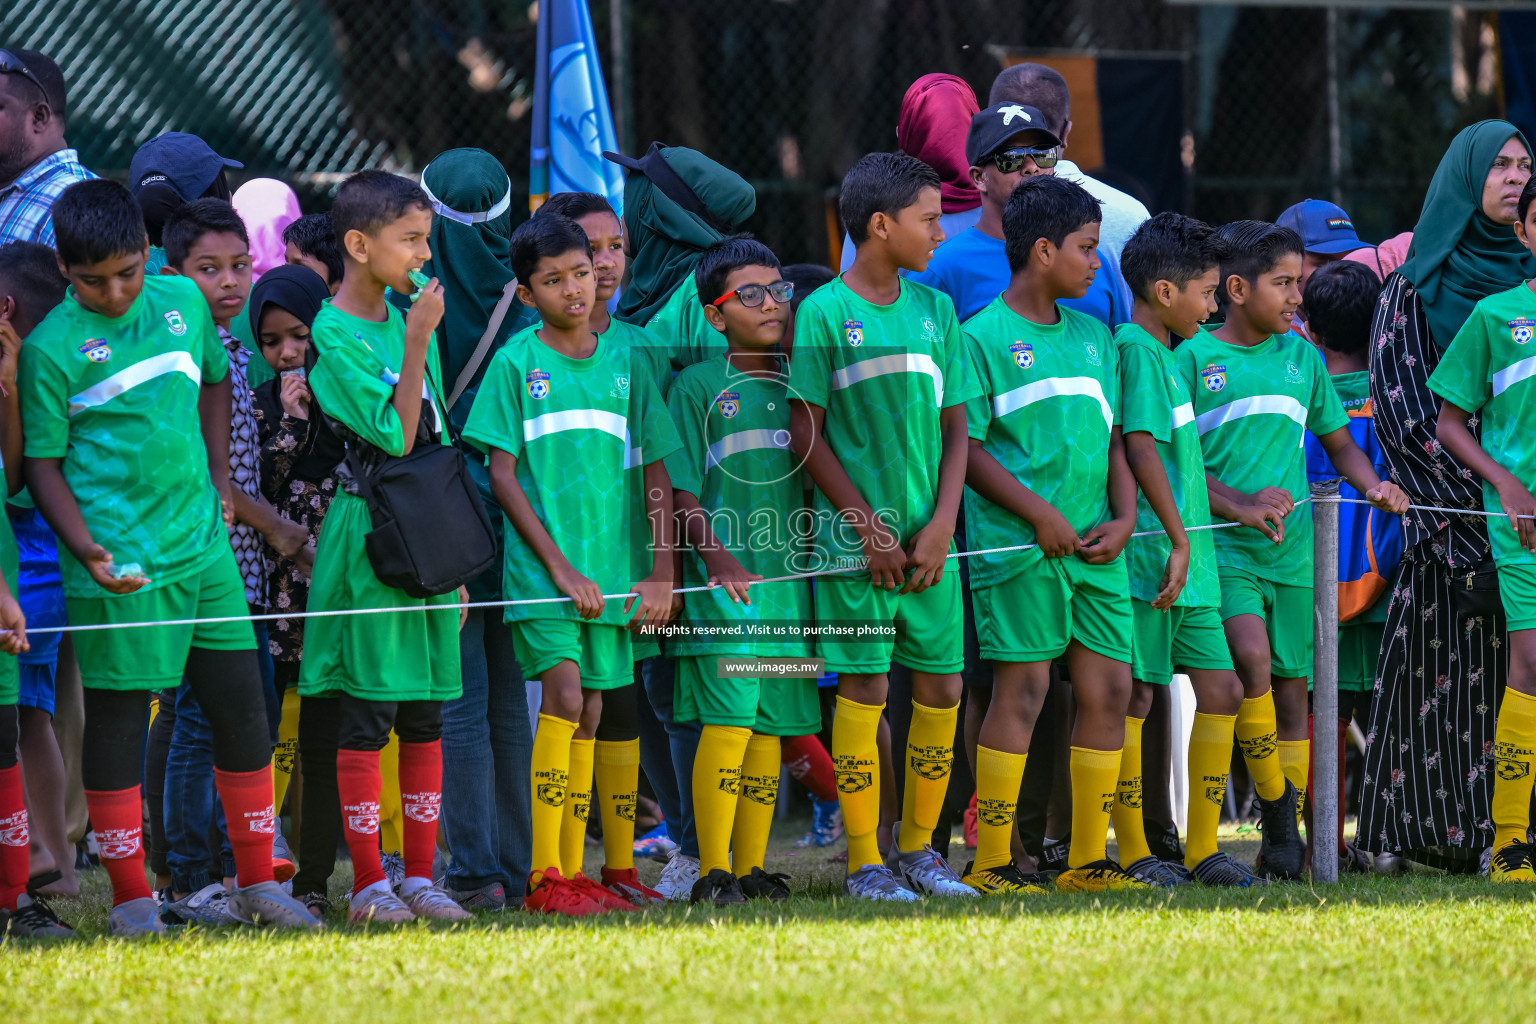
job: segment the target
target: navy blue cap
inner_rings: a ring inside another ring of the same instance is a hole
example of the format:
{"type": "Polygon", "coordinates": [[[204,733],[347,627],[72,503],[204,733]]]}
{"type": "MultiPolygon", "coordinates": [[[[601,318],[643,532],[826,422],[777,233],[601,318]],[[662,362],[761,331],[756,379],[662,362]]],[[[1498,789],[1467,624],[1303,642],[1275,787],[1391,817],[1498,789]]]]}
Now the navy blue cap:
{"type": "Polygon", "coordinates": [[[129,176],[129,189],[135,196],[148,184],[161,182],[169,185],[188,203],[204,195],[224,168],[244,168],[241,162],[220,156],[201,138],[188,133],[167,132],[140,146],[131,160],[129,176]]]}
{"type": "Polygon", "coordinates": [[[1317,199],[1307,199],[1285,210],[1275,222],[1280,226],[1289,228],[1301,236],[1306,252],[1330,255],[1340,255],[1370,246],[1359,239],[1349,215],[1340,207],[1330,202],[1317,199]]]}

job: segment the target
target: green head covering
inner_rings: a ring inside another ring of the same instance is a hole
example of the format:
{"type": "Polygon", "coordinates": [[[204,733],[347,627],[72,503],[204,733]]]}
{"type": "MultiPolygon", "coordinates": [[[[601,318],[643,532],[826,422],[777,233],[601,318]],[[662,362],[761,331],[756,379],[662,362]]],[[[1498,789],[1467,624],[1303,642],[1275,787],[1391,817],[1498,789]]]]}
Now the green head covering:
{"type": "Polygon", "coordinates": [[[655,145],[640,160],[604,154],[635,171],[626,180],[624,202],[625,229],[630,245],[630,279],[622,294],[618,311],[620,318],[643,326],[686,278],[700,253],[726,234],[737,230],[755,210],[755,191],[742,177],[693,149],[655,145]]]}
{"type": "MultiPolygon", "coordinates": [[[[422,184],[433,201],[434,216],[429,238],[431,256],[423,272],[438,279],[444,290],[445,311],[437,333],[442,385],[446,398],[486,329],[493,311],[513,275],[509,262],[511,226],[511,190],[507,172],[495,157],[481,149],[467,148],[446,151],[433,160],[422,173],[422,184]]],[[[534,318],[533,312],[514,300],[498,331],[493,350],[534,318]]],[[[462,426],[487,359],[449,416],[457,428],[462,426]]]]}
{"type": "Polygon", "coordinates": [[[1530,151],[1528,142],[1516,127],[1504,120],[1485,120],[1464,128],[1454,139],[1439,164],[1429,186],[1407,259],[1397,270],[1419,293],[1433,340],[1441,350],[1448,346],[1481,298],[1509,289],[1536,272],[1536,262],[1515,236],[1512,227],[1493,222],[1482,210],[1482,190],[1495,157],[1510,138],[1518,138],[1530,151]]]}

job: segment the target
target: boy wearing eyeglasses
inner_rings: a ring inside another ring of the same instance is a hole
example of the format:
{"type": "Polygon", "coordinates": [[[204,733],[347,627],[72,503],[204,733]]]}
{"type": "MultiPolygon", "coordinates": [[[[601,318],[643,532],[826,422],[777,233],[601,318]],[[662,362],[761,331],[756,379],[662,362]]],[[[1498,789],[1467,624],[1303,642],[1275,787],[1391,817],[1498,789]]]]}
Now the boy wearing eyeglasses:
{"type": "MultiPolygon", "coordinates": [[[[1062,151],[1062,141],[1049,129],[1044,115],[1035,107],[1006,101],[986,108],[973,116],[966,145],[971,177],[982,199],[982,213],[976,225],[950,239],[936,252],[925,271],[911,278],[949,295],[962,323],[1001,294],[1011,281],[1005,248],[1002,214],[1011,193],[1020,182],[1036,176],[1054,176],[1062,151]]],[[[1101,250],[1098,254],[1102,267],[1085,296],[1061,300],[1064,307],[1088,314],[1112,329],[1130,317],[1129,295],[1121,286],[1120,270],[1111,255],[1101,250]]]]}

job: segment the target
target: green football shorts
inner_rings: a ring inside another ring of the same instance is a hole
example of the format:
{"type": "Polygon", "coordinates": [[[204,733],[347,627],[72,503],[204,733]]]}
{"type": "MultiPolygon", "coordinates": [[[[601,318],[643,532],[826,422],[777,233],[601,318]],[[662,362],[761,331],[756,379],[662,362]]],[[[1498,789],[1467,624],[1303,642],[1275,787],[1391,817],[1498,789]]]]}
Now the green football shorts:
{"type": "Polygon", "coordinates": [[[1536,565],[1516,564],[1497,568],[1501,599],[1506,615],[1506,630],[1512,631],[1536,628],[1536,565]]]}
{"type": "Polygon", "coordinates": [[[731,655],[680,656],[675,661],[674,714],[679,721],[697,721],[703,724],[748,728],[758,733],[782,736],[799,736],[820,733],[821,713],[817,680],[809,678],[718,678],[717,659],[735,657],[731,655]]]}
{"type": "Polygon", "coordinates": [[[1128,664],[1131,660],[1133,624],[1127,567],[1123,555],[1109,563],[1095,566],[1075,557],[1038,560],[1005,582],[971,591],[981,658],[1005,662],[1039,662],[1061,657],[1073,639],[1097,653],[1128,664]]]}
{"type": "Polygon", "coordinates": [[[628,685],[635,680],[631,633],[626,627],[567,619],[528,619],[509,622],[515,655],[526,679],[534,679],[566,659],[578,663],[583,689],[608,690],[628,685]]]}
{"type": "Polygon", "coordinates": [[[894,627],[894,636],[887,630],[879,635],[817,634],[816,655],[824,659],[826,671],[853,674],[878,674],[888,672],[893,661],[915,670],[937,674],[960,672],[964,665],[963,626],[959,571],[948,565],[939,583],[923,591],[904,594],[877,588],[867,580],[840,580],[833,577],[818,578],[813,589],[818,630],[894,627]]]}
{"type": "Polygon", "coordinates": [[[1223,623],[1238,615],[1250,614],[1260,617],[1264,622],[1271,649],[1271,672],[1276,679],[1311,678],[1313,661],[1314,596],[1312,587],[1280,584],[1235,567],[1219,566],[1218,572],[1221,589],[1220,615],[1223,623]]]}
{"type": "Polygon", "coordinates": [[[1134,627],[1132,662],[1132,679],[1156,685],[1169,685],[1175,668],[1194,669],[1232,670],[1233,665],[1218,609],[1210,606],[1191,607],[1175,606],[1164,611],[1155,610],[1150,603],[1132,599],[1134,627]]]}

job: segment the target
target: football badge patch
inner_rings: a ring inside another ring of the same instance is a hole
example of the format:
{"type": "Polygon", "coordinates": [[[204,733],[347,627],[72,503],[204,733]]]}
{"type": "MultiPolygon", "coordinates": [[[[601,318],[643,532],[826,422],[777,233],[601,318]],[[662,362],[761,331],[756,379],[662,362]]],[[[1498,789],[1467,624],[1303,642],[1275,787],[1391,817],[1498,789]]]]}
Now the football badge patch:
{"type": "Polygon", "coordinates": [[[1204,387],[1210,392],[1218,392],[1224,389],[1226,382],[1226,366],[1212,363],[1200,371],[1201,379],[1204,387]]]}
{"type": "Polygon", "coordinates": [[[186,323],[181,313],[177,310],[172,310],[164,313],[164,318],[167,322],[170,333],[174,336],[181,336],[185,334],[187,329],[186,323]]]}
{"type": "Polygon", "coordinates": [[[847,344],[853,347],[858,347],[863,343],[862,321],[848,320],[843,322],[842,326],[847,344]]]}
{"type": "Polygon", "coordinates": [[[1519,317],[1508,322],[1507,325],[1510,330],[1513,343],[1520,345],[1525,345],[1531,342],[1532,338],[1536,336],[1536,319],[1528,317],[1519,317]]]}
{"type": "Polygon", "coordinates": [[[726,419],[736,418],[740,411],[740,398],[739,393],[732,391],[722,391],[717,396],[715,402],[717,409],[722,417],[726,419]]]}
{"type": "Polygon", "coordinates": [[[1021,341],[1017,341],[1008,347],[1014,362],[1020,369],[1029,370],[1034,364],[1034,356],[1031,344],[1021,341]]]}
{"type": "Polygon", "coordinates": [[[105,338],[94,338],[89,340],[79,347],[78,351],[86,356],[89,361],[99,364],[107,362],[112,357],[112,351],[105,338]]]}
{"type": "Polygon", "coordinates": [[[525,379],[528,396],[532,399],[539,400],[547,398],[550,392],[550,375],[542,370],[535,368],[527,374],[525,379]]]}

